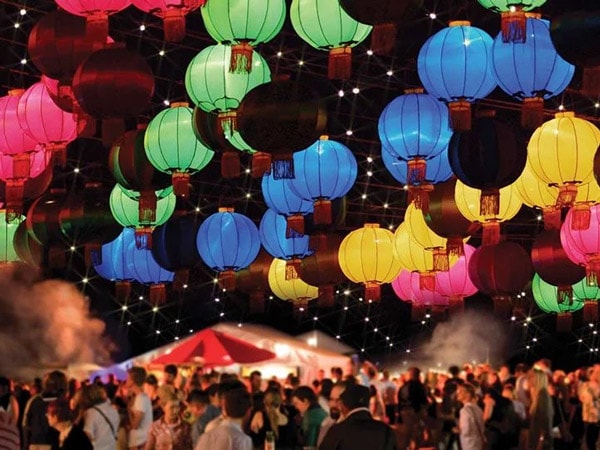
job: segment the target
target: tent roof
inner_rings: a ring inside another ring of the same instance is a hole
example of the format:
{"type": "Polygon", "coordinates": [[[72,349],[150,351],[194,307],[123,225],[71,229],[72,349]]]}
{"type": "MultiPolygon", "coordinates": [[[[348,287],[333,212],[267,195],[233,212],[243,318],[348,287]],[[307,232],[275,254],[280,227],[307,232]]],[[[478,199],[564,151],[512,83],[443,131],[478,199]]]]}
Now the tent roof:
{"type": "Polygon", "coordinates": [[[295,338],[308,344],[309,346],[334,352],[338,354],[350,355],[358,352],[356,349],[348,345],[343,343],[327,334],[319,330],[314,330],[312,331],[295,336],[295,338]]]}

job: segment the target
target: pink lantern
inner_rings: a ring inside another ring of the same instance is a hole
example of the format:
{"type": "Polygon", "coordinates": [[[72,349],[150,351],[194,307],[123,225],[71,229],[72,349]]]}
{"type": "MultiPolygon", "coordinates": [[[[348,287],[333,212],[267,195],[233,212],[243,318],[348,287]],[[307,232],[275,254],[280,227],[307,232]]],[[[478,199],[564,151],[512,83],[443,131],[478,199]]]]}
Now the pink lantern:
{"type": "Polygon", "coordinates": [[[7,155],[15,155],[34,150],[38,142],[27,134],[23,132],[20,126],[17,112],[19,101],[25,91],[16,89],[9,91],[8,95],[0,98],[0,153],[7,155]]]}
{"type": "Polygon", "coordinates": [[[435,288],[436,292],[449,300],[450,309],[455,312],[462,312],[464,305],[464,298],[473,295],[478,291],[475,285],[471,281],[468,274],[468,264],[471,257],[475,250],[473,246],[464,244],[464,253],[452,267],[448,271],[442,272],[437,272],[436,277],[435,288]]]}
{"type": "Polygon", "coordinates": [[[164,35],[166,41],[177,42],[183,40],[185,33],[185,15],[205,4],[205,0],[132,0],[133,5],[144,12],[151,13],[163,19],[164,35]]]}
{"type": "Polygon", "coordinates": [[[410,282],[412,274],[411,272],[403,268],[397,278],[393,280],[391,284],[394,291],[397,296],[402,300],[409,302],[413,302],[413,298],[411,284],[410,282]]]}
{"type": "Polygon", "coordinates": [[[108,35],[108,15],[116,13],[126,8],[131,4],[131,0],[56,0],[57,5],[66,11],[72,14],[86,17],[86,35],[96,41],[104,43],[108,35]]]}
{"type": "Polygon", "coordinates": [[[18,102],[17,113],[20,127],[23,131],[48,150],[55,153],[55,157],[63,166],[66,161],[66,145],[77,137],[77,122],[72,113],[65,112],[54,103],[43,82],[39,81],[27,89],[18,102]]]}
{"type": "Polygon", "coordinates": [[[589,228],[584,230],[574,229],[572,217],[574,213],[574,208],[570,209],[561,228],[561,243],[569,259],[577,264],[585,265],[587,282],[590,285],[596,286],[600,277],[600,205],[595,205],[590,208],[590,214],[591,218],[589,228]]]}
{"type": "Polygon", "coordinates": [[[449,304],[448,299],[434,291],[421,288],[420,274],[417,272],[413,272],[403,269],[398,276],[392,283],[392,288],[398,297],[412,303],[412,316],[413,320],[420,320],[420,317],[424,314],[426,309],[431,309],[432,313],[438,318],[443,319],[449,304]]]}

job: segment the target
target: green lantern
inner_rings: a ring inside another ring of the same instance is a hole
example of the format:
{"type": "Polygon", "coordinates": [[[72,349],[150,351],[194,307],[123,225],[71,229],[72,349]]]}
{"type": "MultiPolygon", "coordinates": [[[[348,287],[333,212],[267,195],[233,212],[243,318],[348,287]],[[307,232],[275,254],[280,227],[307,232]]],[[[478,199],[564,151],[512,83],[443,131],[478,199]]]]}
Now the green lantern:
{"type": "Polygon", "coordinates": [[[25,220],[25,216],[18,216],[14,222],[8,223],[6,221],[6,210],[1,208],[0,213],[0,264],[11,263],[21,261],[15,249],[14,242],[14,236],[19,224],[25,220]]]}
{"type": "Polygon", "coordinates": [[[563,332],[571,329],[572,321],[572,313],[577,311],[583,308],[583,302],[575,298],[570,301],[558,302],[558,288],[546,282],[537,274],[535,274],[532,283],[532,290],[534,299],[538,307],[544,312],[550,314],[557,314],[557,331],[563,332]]]}
{"type": "Polygon", "coordinates": [[[589,322],[596,322],[598,319],[598,300],[600,300],[600,287],[596,285],[590,286],[585,278],[578,283],[572,286],[574,298],[583,303],[583,313],[584,321],[589,322]]]}
{"type": "Polygon", "coordinates": [[[189,195],[189,189],[190,175],[203,169],[213,158],[214,152],[197,139],[192,129],[192,116],[193,110],[185,103],[172,103],[170,108],[162,111],[154,117],[148,125],[144,139],[144,145],[147,157],[153,166],[160,171],[171,174],[174,191],[176,195],[185,197],[189,195]]]}
{"type": "Polygon", "coordinates": [[[284,23],[286,14],[286,7],[285,0],[219,0],[217,1],[207,1],[201,9],[202,15],[206,29],[213,39],[219,43],[232,46],[229,68],[230,72],[252,72],[253,47],[261,43],[265,43],[273,39],[280,31],[284,23]]]}
{"type": "Polygon", "coordinates": [[[348,15],[341,7],[338,0],[293,0],[291,5],[290,14],[292,24],[297,34],[305,41],[314,48],[329,51],[329,57],[328,78],[333,79],[348,79],[351,74],[351,48],[357,45],[367,38],[373,27],[359,22],[348,15]]]}
{"type": "Polygon", "coordinates": [[[540,7],[548,0],[478,0],[481,5],[488,9],[501,14],[501,25],[503,40],[505,42],[525,43],[526,39],[526,12],[531,11],[540,7]]]}
{"type": "Polygon", "coordinates": [[[154,220],[140,220],[138,200],[135,199],[135,194],[119,185],[117,183],[110,194],[110,208],[113,215],[117,222],[124,227],[135,228],[136,245],[140,248],[151,248],[151,239],[153,228],[163,224],[171,217],[175,209],[176,203],[176,197],[171,187],[157,192],[156,191],[157,199],[156,211],[154,220]]]}

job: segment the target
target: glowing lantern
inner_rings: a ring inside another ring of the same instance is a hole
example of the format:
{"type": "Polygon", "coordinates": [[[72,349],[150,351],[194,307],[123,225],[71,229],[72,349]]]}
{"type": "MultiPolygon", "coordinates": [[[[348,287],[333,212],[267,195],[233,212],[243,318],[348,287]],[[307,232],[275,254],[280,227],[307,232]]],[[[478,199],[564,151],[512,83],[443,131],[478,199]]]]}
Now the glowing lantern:
{"type": "Polygon", "coordinates": [[[431,96],[419,90],[398,97],[385,107],[379,119],[378,126],[379,136],[382,143],[382,152],[388,152],[398,159],[408,162],[408,182],[409,190],[417,201],[417,205],[420,209],[422,203],[426,204],[426,192],[431,190],[431,185],[425,182],[428,160],[438,156],[447,149],[452,133],[449,124],[447,107],[431,96]]]}
{"type": "Polygon", "coordinates": [[[147,13],[151,13],[163,19],[164,36],[166,41],[175,42],[181,41],[185,36],[185,30],[186,26],[185,17],[188,13],[198,8],[204,4],[206,0],[132,0],[132,4],[139,9],[147,13]]]}
{"type": "Polygon", "coordinates": [[[235,289],[235,272],[248,266],[257,256],[260,249],[260,238],[256,225],[248,217],[234,212],[232,208],[219,208],[219,212],[213,214],[204,220],[199,229],[196,242],[199,254],[203,261],[212,269],[219,272],[219,283],[222,288],[231,291],[235,289]]]}
{"type": "Polygon", "coordinates": [[[57,5],[66,11],[72,14],[86,17],[86,33],[96,41],[101,42],[105,42],[108,35],[108,16],[126,8],[131,4],[131,0],[56,0],[57,5]]]}
{"type": "Polygon", "coordinates": [[[292,301],[295,315],[298,315],[305,311],[308,306],[309,301],[318,297],[318,288],[310,285],[299,278],[289,279],[287,275],[287,266],[286,261],[275,258],[271,264],[268,275],[268,280],[270,288],[274,295],[283,300],[292,301]]]}
{"type": "Polygon", "coordinates": [[[296,177],[288,181],[290,188],[300,197],[314,202],[314,213],[313,218],[315,224],[330,224],[332,220],[331,200],[342,197],[348,193],[356,181],[358,166],[355,156],[346,146],[336,141],[330,140],[326,136],[322,136],[319,140],[309,147],[293,155],[294,166],[296,177]]]}
{"type": "Polygon", "coordinates": [[[562,59],[555,50],[550,37],[549,22],[536,17],[529,17],[527,21],[527,41],[523,43],[516,43],[506,44],[500,35],[495,39],[491,54],[493,71],[497,82],[501,89],[509,95],[523,101],[521,123],[524,128],[535,129],[543,123],[543,114],[544,100],[558,95],[564,91],[572,80],[575,70],[574,66],[562,59]]]}
{"type": "MultiPolygon", "coordinates": [[[[528,149],[528,164],[536,177],[542,182],[560,188],[557,203],[561,206],[571,206],[576,202],[578,186],[592,181],[593,173],[593,159],[600,142],[600,130],[593,124],[585,120],[576,118],[572,112],[556,113],[556,118],[545,123],[534,132],[529,142],[528,149]]],[[[576,229],[586,229],[589,225],[589,208],[580,208],[574,216],[575,223],[573,224],[576,229]]]]}
{"type": "Polygon", "coordinates": [[[598,301],[600,298],[600,286],[589,286],[586,280],[584,279],[572,286],[574,301],[584,301],[583,312],[583,317],[585,322],[596,322],[598,319],[598,301]]]}
{"type": "Polygon", "coordinates": [[[572,313],[582,309],[584,306],[583,302],[572,299],[565,299],[561,301],[560,296],[557,292],[557,287],[545,281],[537,274],[535,274],[532,283],[532,292],[536,305],[544,312],[548,314],[557,314],[557,331],[561,332],[565,332],[570,330],[572,326],[572,313]]]}
{"type": "Polygon", "coordinates": [[[31,237],[27,231],[26,221],[23,221],[17,226],[13,236],[13,247],[20,261],[32,267],[37,268],[41,266],[43,257],[43,247],[31,237]]]}
{"type": "Polygon", "coordinates": [[[450,22],[448,28],[443,29],[428,39],[420,50],[418,57],[418,71],[421,81],[428,93],[434,97],[449,102],[452,128],[456,131],[462,131],[469,130],[471,126],[471,102],[486,97],[497,86],[492,74],[489,53],[493,44],[492,38],[483,30],[471,26],[470,22],[460,21],[450,22]]]}
{"type": "Polygon", "coordinates": [[[135,242],[130,242],[127,250],[127,255],[128,271],[132,274],[134,279],[140,283],[150,285],[149,299],[151,304],[156,305],[163,304],[166,300],[166,287],[165,283],[174,281],[174,273],[166,270],[159,265],[155,260],[150,250],[145,248],[138,248],[135,242]]]}
{"type": "Polygon", "coordinates": [[[216,2],[208,2],[202,7],[201,11],[207,31],[213,39],[222,44],[232,45],[231,60],[229,67],[230,72],[252,72],[253,46],[270,41],[281,31],[286,15],[286,5],[284,0],[256,0],[250,3],[244,0],[227,0],[216,2]]]}
{"type": "Polygon", "coordinates": [[[409,222],[404,222],[399,225],[394,234],[394,253],[397,260],[400,261],[401,267],[410,271],[419,273],[421,282],[421,287],[433,291],[435,287],[434,257],[432,251],[426,250],[417,242],[413,236],[409,222]]]}
{"type": "Polygon", "coordinates": [[[522,202],[513,185],[507,186],[499,190],[500,194],[500,198],[498,214],[481,214],[480,210],[482,191],[469,187],[457,180],[455,188],[455,201],[458,208],[462,215],[472,222],[479,222],[483,228],[483,241],[484,245],[498,243],[500,236],[500,223],[511,219],[517,215],[521,208],[522,202]]]}
{"type": "Polygon", "coordinates": [[[475,120],[471,131],[454,133],[451,140],[448,153],[449,161],[453,171],[461,182],[472,188],[481,190],[480,202],[480,216],[494,216],[499,214],[500,204],[500,189],[512,184],[519,176],[523,170],[527,159],[527,150],[525,142],[516,134],[512,127],[494,119],[495,112],[491,112],[491,117],[480,117],[475,120]]]}
{"type": "Polygon", "coordinates": [[[469,245],[464,245],[464,254],[458,258],[458,259],[448,271],[436,273],[435,284],[435,292],[440,295],[449,299],[450,310],[453,312],[462,312],[464,305],[464,298],[471,296],[477,293],[477,288],[470,279],[468,273],[468,265],[475,250],[475,248],[469,245]]]}
{"type": "Polygon", "coordinates": [[[175,194],[184,197],[189,196],[190,175],[203,169],[210,162],[214,155],[213,151],[202,144],[196,137],[192,128],[192,109],[188,107],[186,103],[172,103],[170,108],[164,110],[157,114],[149,124],[144,137],[144,145],[147,157],[154,167],[166,173],[172,174],[172,180],[175,194]]]}
{"type": "Polygon", "coordinates": [[[572,216],[577,213],[574,208],[570,209],[561,228],[561,242],[570,259],[575,263],[585,265],[587,280],[590,285],[597,285],[600,278],[600,205],[595,205],[590,208],[590,224],[588,228],[584,230],[575,227],[572,216]]]}
{"type": "Polygon", "coordinates": [[[402,269],[399,275],[392,281],[391,285],[394,292],[398,298],[411,304],[411,321],[415,322],[418,321],[422,321],[426,313],[427,308],[423,305],[418,304],[415,300],[412,289],[412,278],[415,276],[419,276],[418,274],[405,269],[402,269]]]}
{"type": "Polygon", "coordinates": [[[522,201],[527,206],[533,208],[541,209],[545,229],[559,229],[561,225],[561,209],[556,207],[556,203],[559,193],[558,188],[542,182],[536,177],[527,163],[520,176],[513,185],[522,201]]]}
{"type": "Polygon", "coordinates": [[[24,132],[20,127],[18,113],[18,107],[19,101],[25,91],[23,90],[10,90],[7,96],[0,97],[0,152],[5,155],[20,155],[31,151],[35,149],[38,143],[37,139],[24,132]]]}
{"type": "Polygon", "coordinates": [[[261,248],[256,259],[247,267],[236,272],[236,289],[241,292],[249,295],[249,305],[250,313],[263,313],[265,308],[265,294],[270,290],[268,278],[270,266],[274,258],[261,248]]]}
{"type": "Polygon", "coordinates": [[[310,239],[308,235],[287,237],[287,222],[285,217],[278,214],[272,209],[267,209],[262,218],[259,227],[260,240],[263,246],[268,253],[275,258],[288,261],[288,278],[294,278],[298,276],[298,269],[301,263],[301,259],[312,254],[312,252],[309,248],[310,239]]]}
{"type": "Polygon", "coordinates": [[[501,25],[502,30],[501,34],[503,43],[511,42],[518,43],[524,43],[529,41],[526,26],[526,11],[531,11],[538,8],[544,4],[547,0],[478,0],[481,5],[488,9],[501,14],[501,25]]]}
{"type": "Polygon", "coordinates": [[[14,236],[19,225],[25,220],[25,216],[21,216],[16,220],[9,224],[5,216],[6,216],[6,210],[0,208],[0,264],[5,264],[19,261],[20,259],[16,250],[14,242],[14,236]]]}
{"type": "Polygon", "coordinates": [[[302,39],[316,49],[329,51],[329,57],[328,78],[333,79],[347,79],[351,77],[352,48],[364,41],[371,31],[372,27],[356,21],[343,10],[338,0],[293,0],[290,9],[290,16],[293,28],[302,39]]]}
{"type": "MultiPolygon", "coordinates": [[[[448,180],[452,177],[453,173],[448,160],[448,153],[447,150],[437,156],[427,161],[427,166],[424,180],[424,184],[436,184],[444,182],[448,180]]],[[[408,162],[396,158],[389,152],[384,150],[381,154],[382,162],[388,171],[396,181],[403,185],[408,185],[408,171],[409,167],[408,162]]]]}
{"type": "Polygon", "coordinates": [[[294,235],[304,236],[304,216],[314,211],[312,200],[305,200],[293,191],[290,185],[290,181],[286,179],[275,180],[271,173],[263,176],[261,187],[264,199],[267,207],[282,215],[286,216],[288,225],[286,234],[289,238],[294,235]]]}
{"type": "Polygon", "coordinates": [[[349,280],[356,283],[361,283],[365,285],[365,300],[369,301],[380,301],[380,285],[384,283],[390,283],[399,273],[402,268],[400,260],[396,256],[394,250],[394,235],[391,231],[380,228],[378,224],[366,224],[363,228],[352,231],[345,237],[340,245],[338,257],[341,269],[349,280]]]}
{"type": "Polygon", "coordinates": [[[162,194],[158,190],[156,194],[158,198],[154,221],[149,218],[140,218],[139,211],[139,198],[132,198],[136,193],[129,191],[117,184],[113,189],[110,195],[110,208],[112,213],[115,218],[122,226],[136,228],[136,244],[141,248],[152,248],[152,231],[155,226],[161,225],[169,219],[175,210],[176,201],[176,197],[170,189],[163,191],[162,194]]]}
{"type": "Polygon", "coordinates": [[[398,276],[392,282],[392,287],[397,296],[402,299],[407,300],[412,304],[411,311],[411,317],[413,321],[420,320],[422,316],[427,310],[431,311],[436,319],[441,320],[445,320],[449,304],[448,300],[436,292],[422,288],[418,272],[410,272],[406,270],[402,270],[398,276]]]}
{"type": "Polygon", "coordinates": [[[94,268],[100,277],[115,282],[115,292],[117,301],[125,303],[129,296],[131,291],[131,282],[134,278],[128,259],[128,250],[130,243],[135,241],[134,229],[128,228],[124,228],[119,236],[112,241],[103,245],[101,249],[102,257],[99,264],[95,264],[94,268]]]}
{"type": "Polygon", "coordinates": [[[49,151],[53,152],[58,161],[64,166],[66,159],[66,145],[77,137],[77,123],[73,115],[60,109],[51,98],[43,82],[39,82],[34,84],[20,97],[17,110],[20,126],[23,131],[49,151]]]}

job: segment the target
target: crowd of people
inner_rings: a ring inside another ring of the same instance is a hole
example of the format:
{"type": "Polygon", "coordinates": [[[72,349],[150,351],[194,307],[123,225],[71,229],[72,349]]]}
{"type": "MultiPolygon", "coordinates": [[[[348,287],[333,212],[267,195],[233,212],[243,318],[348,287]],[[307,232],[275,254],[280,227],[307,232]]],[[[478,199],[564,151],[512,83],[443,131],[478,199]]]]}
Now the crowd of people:
{"type": "Polygon", "coordinates": [[[343,373],[342,368],[332,368],[328,374],[322,369],[310,386],[301,385],[298,377],[290,373],[286,380],[264,379],[256,370],[247,377],[198,369],[184,378],[176,366],[168,365],[158,377],[141,367],[131,367],[125,381],[118,382],[113,375],[105,382],[99,379],[83,382],[68,379],[63,372],[53,371],[29,384],[16,383],[0,376],[0,450],[246,450],[259,449],[380,450],[432,449],[455,450],[595,450],[600,432],[600,364],[582,368],[568,374],[552,368],[549,360],[540,360],[531,368],[519,363],[512,372],[506,364],[495,370],[489,364],[453,366],[447,372],[431,371],[424,374],[416,366],[392,378],[387,371],[379,372],[373,364],[364,362],[357,373],[343,373]]]}

